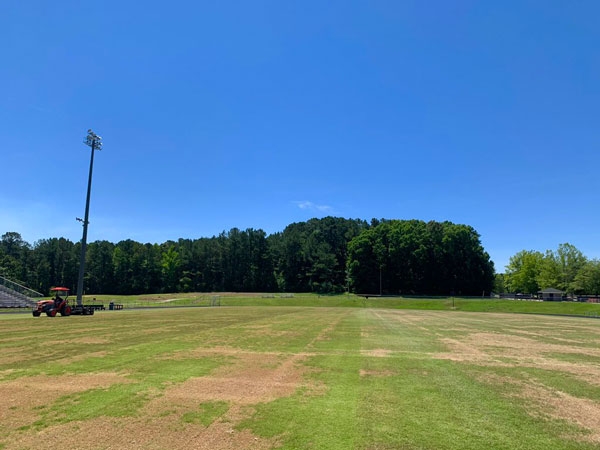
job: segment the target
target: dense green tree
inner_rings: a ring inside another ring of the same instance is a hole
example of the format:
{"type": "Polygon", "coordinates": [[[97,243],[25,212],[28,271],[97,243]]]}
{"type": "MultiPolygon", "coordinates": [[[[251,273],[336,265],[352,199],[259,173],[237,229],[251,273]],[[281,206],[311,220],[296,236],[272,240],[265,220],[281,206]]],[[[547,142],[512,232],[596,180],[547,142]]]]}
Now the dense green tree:
{"type": "Polygon", "coordinates": [[[36,242],[32,251],[31,262],[31,266],[36,274],[35,281],[32,280],[30,286],[43,293],[48,293],[50,288],[56,286],[64,286],[74,290],[77,285],[79,266],[79,246],[68,240],[63,238],[53,238],[41,240],[36,242]]]}
{"type": "Polygon", "coordinates": [[[540,289],[540,276],[545,263],[543,254],[536,251],[529,251],[523,250],[511,257],[507,266],[505,274],[506,278],[505,282],[508,292],[519,293],[536,294],[540,289]]]}
{"type": "Polygon", "coordinates": [[[19,233],[15,232],[7,232],[0,237],[0,273],[9,278],[15,281],[23,284],[27,282],[27,264],[29,256],[30,246],[24,241],[19,233]]]}
{"type": "Polygon", "coordinates": [[[364,231],[349,243],[348,268],[354,289],[358,292],[392,294],[449,294],[476,295],[491,291],[494,278],[494,269],[489,257],[481,245],[479,235],[472,227],[445,222],[440,224],[432,222],[428,223],[416,220],[406,221],[395,220],[391,221],[378,221],[376,225],[364,231]]]}
{"type": "Polygon", "coordinates": [[[179,254],[173,245],[169,245],[162,255],[161,265],[162,269],[164,290],[167,292],[176,292],[179,281],[179,272],[181,264],[181,260],[179,254]]]}
{"type": "Polygon", "coordinates": [[[276,290],[276,285],[273,262],[268,244],[266,233],[262,230],[247,229],[246,233],[248,237],[248,249],[249,253],[248,258],[248,271],[246,275],[244,285],[247,290],[255,292],[260,292],[262,291],[271,292],[276,290]]]}
{"type": "Polygon", "coordinates": [[[330,217],[319,219],[312,219],[306,222],[294,223],[286,227],[282,233],[270,240],[274,257],[274,267],[279,287],[282,291],[297,292],[341,292],[347,288],[346,266],[348,243],[367,226],[365,221],[330,217]]]}
{"type": "Polygon", "coordinates": [[[87,247],[86,256],[86,273],[85,282],[86,291],[94,293],[113,293],[115,289],[113,258],[115,246],[109,242],[104,240],[90,243],[87,247]]]}
{"type": "Polygon", "coordinates": [[[560,269],[557,258],[552,250],[546,250],[540,268],[539,274],[537,279],[540,290],[551,288],[561,289],[564,283],[560,282],[561,278],[560,269]]]}
{"type": "Polygon", "coordinates": [[[366,230],[350,241],[348,245],[348,275],[350,279],[350,283],[355,291],[363,293],[383,293],[383,286],[382,272],[384,265],[383,253],[385,248],[378,240],[377,226],[366,230]]]}
{"type": "Polygon", "coordinates": [[[587,259],[580,250],[571,244],[567,243],[559,244],[556,254],[556,259],[559,267],[561,283],[559,283],[560,288],[566,292],[573,293],[576,288],[575,280],[577,275],[587,263],[587,259]]]}
{"type": "MultiPolygon", "coordinates": [[[[289,225],[281,232],[267,236],[263,230],[234,228],[211,238],[181,239],[160,244],[140,243],[129,239],[113,244],[106,241],[91,242],[88,247],[84,288],[87,293],[132,294],[172,291],[238,291],[341,292],[347,289],[351,279],[355,287],[371,292],[408,293],[468,293],[478,291],[484,284],[482,280],[493,279],[493,268],[479,241],[479,236],[471,227],[438,222],[372,220],[370,224],[362,220],[327,217],[289,225]]],[[[80,244],[61,238],[41,240],[32,248],[16,232],[4,234],[0,244],[0,268],[4,274],[46,293],[52,285],[64,285],[74,290],[77,283],[80,244]]]]}
{"type": "Polygon", "coordinates": [[[495,276],[493,291],[497,294],[503,293],[507,292],[506,282],[506,278],[505,274],[501,273],[497,273],[495,276]]]}
{"type": "Polygon", "coordinates": [[[577,288],[576,277],[578,273],[585,265],[587,260],[583,253],[574,246],[568,243],[559,244],[557,251],[547,250],[543,262],[538,279],[538,283],[541,289],[550,288],[556,288],[572,294],[577,288]]]}
{"type": "Polygon", "coordinates": [[[583,294],[600,295],[600,260],[594,258],[593,260],[587,261],[580,269],[575,278],[573,285],[574,290],[576,293],[583,294]]]}
{"type": "Polygon", "coordinates": [[[556,251],[548,250],[543,254],[537,251],[521,251],[512,256],[506,269],[506,283],[507,289],[513,292],[535,293],[546,288],[555,288],[571,293],[580,292],[584,287],[582,271],[591,270],[587,265],[588,261],[581,251],[571,244],[564,243],[559,245],[556,251]]]}
{"type": "Polygon", "coordinates": [[[113,253],[113,265],[115,285],[114,286],[114,291],[109,293],[124,295],[138,294],[143,292],[136,292],[136,285],[139,285],[134,278],[135,273],[133,264],[134,248],[137,243],[131,239],[118,242],[115,247],[113,253]]]}
{"type": "Polygon", "coordinates": [[[148,243],[143,244],[133,241],[128,248],[130,253],[128,262],[132,279],[129,285],[122,288],[128,288],[132,294],[137,294],[153,292],[164,292],[165,281],[163,276],[162,257],[161,245],[148,243]]]}

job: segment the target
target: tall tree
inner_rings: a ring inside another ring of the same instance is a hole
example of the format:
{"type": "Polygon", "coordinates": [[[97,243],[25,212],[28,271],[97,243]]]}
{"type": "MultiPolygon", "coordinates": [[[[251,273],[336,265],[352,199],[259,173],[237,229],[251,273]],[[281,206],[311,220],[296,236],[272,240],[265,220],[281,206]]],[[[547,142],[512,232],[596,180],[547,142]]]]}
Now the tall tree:
{"type": "Polygon", "coordinates": [[[24,241],[19,233],[15,232],[7,232],[0,237],[0,273],[12,280],[21,283],[25,283],[27,278],[26,266],[30,248],[29,244],[24,241]]]}
{"type": "Polygon", "coordinates": [[[456,225],[449,222],[438,224],[413,220],[409,221],[391,220],[393,221],[378,221],[376,225],[364,231],[349,243],[348,267],[353,286],[356,292],[394,294],[405,293],[424,294],[448,294],[452,292],[464,295],[476,295],[491,291],[494,278],[494,268],[489,256],[483,249],[477,232],[471,227],[464,225],[456,225]]]}
{"type": "Polygon", "coordinates": [[[330,217],[319,219],[312,219],[306,222],[295,223],[288,225],[278,237],[269,241],[273,245],[273,253],[277,258],[274,263],[280,289],[292,292],[342,292],[346,287],[346,266],[348,243],[367,226],[365,221],[330,217]]]}
{"type": "Polygon", "coordinates": [[[113,262],[114,248],[114,244],[104,240],[102,241],[96,241],[88,244],[86,255],[86,275],[85,284],[88,292],[97,293],[114,293],[114,266],[113,262]]]}
{"type": "Polygon", "coordinates": [[[594,259],[586,262],[580,269],[575,278],[573,285],[574,291],[579,294],[589,294],[597,296],[600,295],[600,260],[594,259]]]}
{"type": "Polygon", "coordinates": [[[181,260],[179,254],[174,246],[170,245],[162,254],[162,260],[161,264],[163,277],[164,288],[165,292],[176,292],[179,280],[179,271],[181,264],[181,260]]]}
{"type": "Polygon", "coordinates": [[[585,265],[587,260],[583,253],[574,246],[568,243],[559,244],[557,251],[547,250],[542,263],[538,279],[538,283],[542,289],[549,288],[555,288],[572,293],[577,289],[576,277],[578,273],[585,265]]]}
{"type": "Polygon", "coordinates": [[[557,263],[558,263],[560,271],[561,283],[559,284],[565,292],[573,293],[576,288],[575,280],[577,275],[585,265],[587,263],[587,259],[580,250],[573,245],[568,243],[559,244],[556,254],[557,263]]]}
{"type": "Polygon", "coordinates": [[[494,292],[498,294],[507,292],[506,283],[506,277],[504,273],[497,273],[495,276],[493,291],[494,292]]]}
{"type": "Polygon", "coordinates": [[[539,252],[522,250],[510,258],[508,265],[506,266],[505,279],[506,286],[510,292],[519,293],[537,294],[540,289],[540,275],[544,265],[544,255],[539,252]]]}

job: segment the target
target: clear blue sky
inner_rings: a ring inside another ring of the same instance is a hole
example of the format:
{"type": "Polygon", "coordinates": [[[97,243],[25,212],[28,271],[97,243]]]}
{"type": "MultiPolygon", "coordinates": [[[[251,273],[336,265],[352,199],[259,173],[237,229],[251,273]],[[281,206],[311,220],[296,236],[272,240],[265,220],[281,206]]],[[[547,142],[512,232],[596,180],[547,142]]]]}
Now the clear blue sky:
{"type": "Polygon", "coordinates": [[[350,218],[445,220],[473,225],[500,273],[511,255],[523,249],[547,250],[569,241],[590,258],[600,258],[600,3],[596,1],[249,1],[5,0],[0,3],[0,174],[0,233],[17,230],[28,243],[53,236],[81,240],[81,226],[74,217],[83,217],[90,151],[82,142],[89,127],[103,137],[104,149],[96,153],[88,240],[163,242],[170,239],[209,237],[234,227],[281,231],[290,223],[328,215],[350,218]]]}

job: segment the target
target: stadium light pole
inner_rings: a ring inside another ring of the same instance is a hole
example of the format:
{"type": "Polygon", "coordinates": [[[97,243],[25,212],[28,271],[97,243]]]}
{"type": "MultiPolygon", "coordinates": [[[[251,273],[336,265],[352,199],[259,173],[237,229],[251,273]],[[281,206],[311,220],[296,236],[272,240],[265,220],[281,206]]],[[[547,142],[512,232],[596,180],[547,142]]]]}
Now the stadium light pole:
{"type": "Polygon", "coordinates": [[[85,267],[85,261],[87,237],[87,232],[88,224],[92,177],[94,154],[94,150],[101,150],[102,146],[102,138],[89,129],[86,137],[83,142],[91,148],[91,154],[89,172],[86,201],[85,214],[83,221],[83,234],[81,244],[81,253],[79,271],[77,290],[77,305],[82,307],[83,282],[85,267]]]}

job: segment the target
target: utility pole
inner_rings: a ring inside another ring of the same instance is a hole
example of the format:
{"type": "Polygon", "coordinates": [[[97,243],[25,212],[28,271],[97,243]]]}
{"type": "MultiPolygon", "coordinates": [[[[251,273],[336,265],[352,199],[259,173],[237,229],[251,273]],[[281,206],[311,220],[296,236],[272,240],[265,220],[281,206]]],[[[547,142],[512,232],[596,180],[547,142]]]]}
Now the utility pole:
{"type": "Polygon", "coordinates": [[[94,150],[101,150],[102,146],[102,138],[89,129],[86,137],[83,142],[91,148],[91,154],[89,172],[86,201],[85,214],[83,221],[80,218],[76,219],[83,222],[83,235],[81,243],[81,253],[77,291],[77,305],[82,307],[83,283],[85,268],[85,262],[87,238],[87,232],[88,224],[92,177],[94,154],[94,150]]]}

